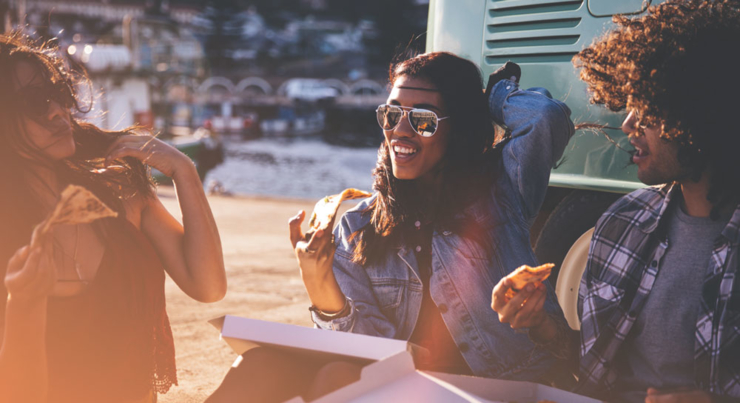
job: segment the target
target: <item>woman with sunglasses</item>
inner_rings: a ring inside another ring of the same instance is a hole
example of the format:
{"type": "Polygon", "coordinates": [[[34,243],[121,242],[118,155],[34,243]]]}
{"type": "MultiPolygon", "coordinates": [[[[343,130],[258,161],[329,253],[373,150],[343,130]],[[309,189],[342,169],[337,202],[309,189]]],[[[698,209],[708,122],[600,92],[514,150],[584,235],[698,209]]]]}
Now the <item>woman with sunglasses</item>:
{"type": "MultiPolygon", "coordinates": [[[[299,228],[306,214],[302,211],[290,221],[290,235],[310,299],[312,319],[318,328],[406,340],[426,349],[415,357],[417,369],[516,380],[546,380],[557,359],[502,323],[490,308],[492,289],[503,276],[522,264],[534,265],[536,261],[529,242],[529,226],[542,204],[551,170],[574,131],[567,106],[551,98],[545,90],[523,92],[513,80],[519,66],[508,64],[490,78],[491,84],[504,77],[484,96],[480,72],[473,63],[448,53],[427,53],[399,63],[390,69],[391,92],[387,102],[377,108],[377,119],[384,135],[373,174],[375,194],[343,215],[334,233],[318,230],[307,243],[299,228]],[[491,119],[510,129],[511,139],[494,148],[495,134],[491,119]]],[[[307,400],[359,379],[360,368],[350,362],[318,362],[259,347],[242,355],[210,402],[226,402],[245,395],[278,402],[301,393],[307,400]]],[[[551,289],[547,298],[539,301],[549,313],[562,316],[551,289]]]]}
{"type": "Polygon", "coordinates": [[[0,290],[0,402],[151,402],[177,382],[172,334],[165,309],[164,288],[165,270],[182,290],[197,301],[209,302],[221,299],[227,290],[219,236],[194,165],[185,155],[151,136],[137,135],[132,131],[108,132],[77,119],[73,113],[85,111],[75,89],[89,83],[84,75],[69,71],[54,49],[34,45],[20,35],[0,36],[0,224],[0,266],[4,280],[0,290]],[[94,193],[120,216],[87,224],[59,226],[35,247],[29,248],[33,227],[48,215],[66,184],[81,185],[94,193]],[[183,226],[167,212],[157,197],[144,162],[174,179],[183,216],[183,226]]]}
{"type": "MultiPolygon", "coordinates": [[[[391,92],[387,102],[376,110],[385,139],[380,148],[377,166],[374,172],[374,195],[343,215],[333,234],[317,232],[308,243],[300,233],[303,212],[290,221],[291,237],[311,302],[313,322],[320,328],[407,340],[426,348],[430,353],[416,362],[419,369],[518,380],[542,380],[555,360],[543,349],[535,347],[525,334],[518,334],[499,323],[495,312],[489,312],[492,289],[503,276],[522,264],[536,264],[529,240],[529,227],[543,201],[550,173],[574,130],[566,105],[551,98],[546,90],[521,91],[516,83],[519,67],[510,63],[492,76],[490,85],[504,77],[484,96],[480,73],[473,63],[448,53],[424,54],[399,63],[390,70],[391,92]],[[490,118],[509,130],[511,138],[494,148],[495,134],[490,118]]],[[[538,301],[554,314],[561,314],[551,289],[548,300],[538,301]]]]}

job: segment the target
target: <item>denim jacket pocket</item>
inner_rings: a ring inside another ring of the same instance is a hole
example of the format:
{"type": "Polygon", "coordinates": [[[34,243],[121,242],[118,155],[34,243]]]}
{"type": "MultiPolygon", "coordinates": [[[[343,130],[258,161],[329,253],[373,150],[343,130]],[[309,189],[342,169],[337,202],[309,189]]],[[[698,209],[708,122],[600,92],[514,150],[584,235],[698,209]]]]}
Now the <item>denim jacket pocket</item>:
{"type": "Polygon", "coordinates": [[[403,281],[391,278],[371,278],[371,286],[377,300],[378,306],[382,313],[388,317],[389,319],[398,317],[398,309],[401,305],[405,286],[403,281]]]}

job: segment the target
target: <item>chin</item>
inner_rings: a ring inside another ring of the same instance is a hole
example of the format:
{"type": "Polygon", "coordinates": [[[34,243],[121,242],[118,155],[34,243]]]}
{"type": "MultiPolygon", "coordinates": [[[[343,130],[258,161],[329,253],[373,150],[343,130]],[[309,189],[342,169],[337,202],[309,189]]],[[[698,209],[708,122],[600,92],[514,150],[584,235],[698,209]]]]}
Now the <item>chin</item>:
{"type": "Polygon", "coordinates": [[[406,170],[401,170],[393,169],[393,174],[396,179],[403,180],[412,180],[416,179],[420,176],[415,174],[406,170]]]}
{"type": "Polygon", "coordinates": [[[72,157],[75,154],[76,150],[75,144],[73,142],[70,144],[60,144],[52,148],[45,150],[45,155],[50,159],[54,161],[58,161],[72,157]]]}
{"type": "Polygon", "coordinates": [[[666,183],[673,182],[674,179],[668,177],[664,175],[656,174],[651,172],[647,172],[641,173],[638,169],[638,180],[646,185],[651,186],[661,185],[666,183]]]}

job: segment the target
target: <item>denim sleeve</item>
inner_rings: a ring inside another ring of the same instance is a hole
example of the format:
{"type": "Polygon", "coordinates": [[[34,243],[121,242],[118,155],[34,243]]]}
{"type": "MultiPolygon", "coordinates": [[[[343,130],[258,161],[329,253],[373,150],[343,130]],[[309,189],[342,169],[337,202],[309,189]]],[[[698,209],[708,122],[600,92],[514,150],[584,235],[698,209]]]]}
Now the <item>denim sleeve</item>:
{"type": "Polygon", "coordinates": [[[531,220],[536,216],[544,200],[551,170],[561,157],[570,138],[575,133],[574,125],[570,118],[570,109],[563,102],[553,99],[548,91],[542,88],[535,88],[528,90],[521,90],[515,82],[508,80],[501,80],[494,88],[489,99],[489,106],[494,120],[505,124],[511,131],[511,139],[504,147],[502,152],[504,169],[517,194],[525,220],[531,220]]]}
{"type": "Polygon", "coordinates": [[[316,327],[324,329],[342,331],[380,337],[395,338],[398,329],[379,309],[368,275],[363,267],[351,261],[351,248],[349,240],[351,233],[345,217],[342,217],[341,223],[337,227],[334,232],[337,247],[334,258],[333,269],[336,279],[342,291],[349,300],[351,311],[349,315],[330,321],[324,321],[312,312],[312,319],[316,327]]]}

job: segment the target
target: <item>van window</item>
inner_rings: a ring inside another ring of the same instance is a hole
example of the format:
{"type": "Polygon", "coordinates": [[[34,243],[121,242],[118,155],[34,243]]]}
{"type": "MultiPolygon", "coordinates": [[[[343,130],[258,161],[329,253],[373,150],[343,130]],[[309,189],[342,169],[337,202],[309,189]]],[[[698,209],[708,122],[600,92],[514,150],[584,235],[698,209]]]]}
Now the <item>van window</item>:
{"type": "Polygon", "coordinates": [[[588,7],[589,11],[593,16],[600,17],[605,17],[617,14],[630,14],[639,13],[645,10],[650,4],[651,0],[588,0],[588,7]]]}

